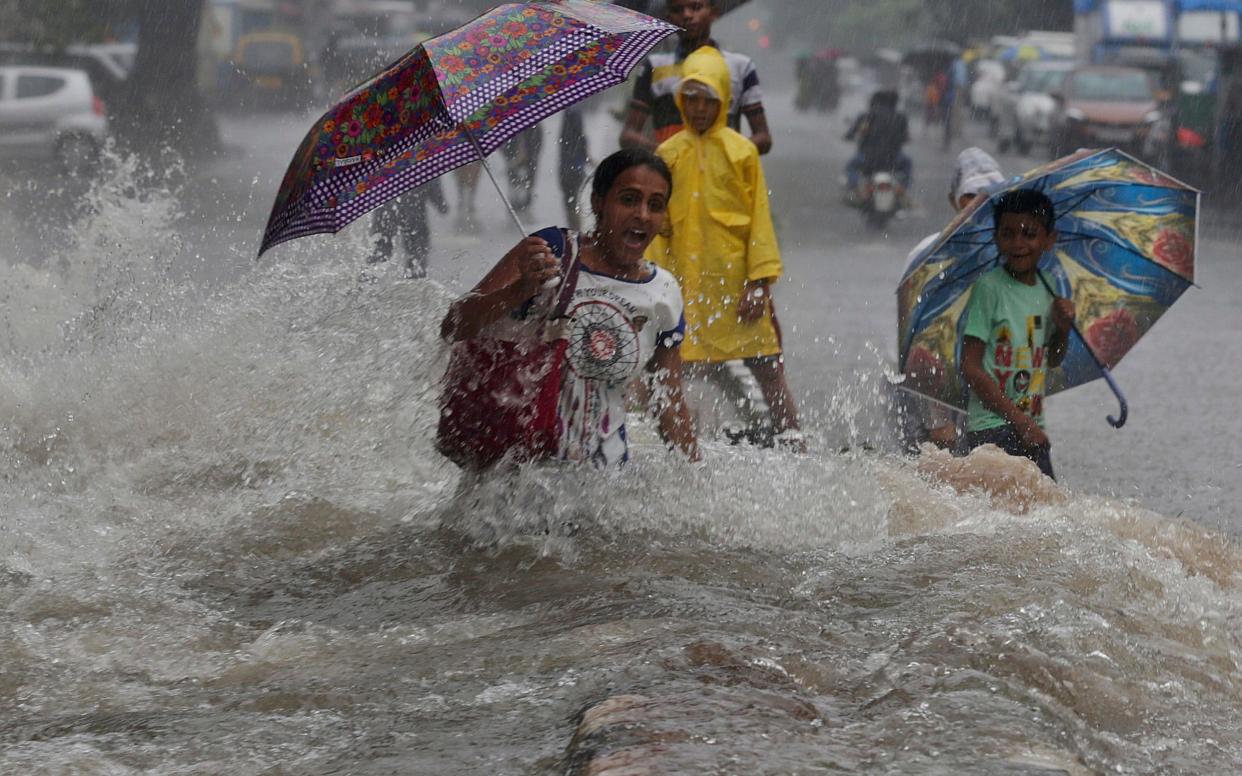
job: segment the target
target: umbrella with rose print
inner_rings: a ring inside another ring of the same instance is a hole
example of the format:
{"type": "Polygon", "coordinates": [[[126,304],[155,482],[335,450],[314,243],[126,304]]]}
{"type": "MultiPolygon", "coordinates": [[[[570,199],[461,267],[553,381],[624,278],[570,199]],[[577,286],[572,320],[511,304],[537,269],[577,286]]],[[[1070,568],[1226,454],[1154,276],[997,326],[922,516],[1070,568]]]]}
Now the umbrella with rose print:
{"type": "Polygon", "coordinates": [[[907,388],[949,406],[964,408],[966,395],[959,369],[964,311],[974,279],[1001,263],[993,238],[992,199],[1007,191],[1030,187],[1046,194],[1055,203],[1057,244],[1040,262],[1041,278],[1055,294],[1074,299],[1075,327],[1065,359],[1049,373],[1049,394],[1104,377],[1122,404],[1120,418],[1108,417],[1115,427],[1125,423],[1126,404],[1109,371],[1194,281],[1199,192],[1116,149],[1079,151],[994,187],[989,196],[977,198],[909,266],[898,288],[899,365],[907,388]]]}
{"type": "Polygon", "coordinates": [[[464,26],[421,43],[383,71],[356,87],[316,122],[295,153],[273,205],[259,253],[288,240],[312,234],[333,233],[380,205],[461,165],[483,159],[515,135],[568,106],[624,81],[649,50],[678,28],[623,7],[584,0],[531,0],[500,5],[464,26]]]}

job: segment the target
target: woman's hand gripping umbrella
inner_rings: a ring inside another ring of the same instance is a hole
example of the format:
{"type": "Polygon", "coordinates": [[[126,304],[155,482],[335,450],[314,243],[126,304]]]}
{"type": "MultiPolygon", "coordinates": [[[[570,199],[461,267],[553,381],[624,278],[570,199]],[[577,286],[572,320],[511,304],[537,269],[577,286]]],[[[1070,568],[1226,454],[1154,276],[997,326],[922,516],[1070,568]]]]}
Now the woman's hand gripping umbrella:
{"type": "Polygon", "coordinates": [[[1039,278],[1055,296],[1073,299],[1076,321],[1063,362],[1048,373],[1048,395],[1103,377],[1122,405],[1119,415],[1108,420],[1116,428],[1126,423],[1127,404],[1110,371],[1156,321],[1194,282],[1199,192],[1116,149],[1079,151],[994,188],[965,209],[908,268],[898,288],[899,367],[906,380],[903,387],[959,410],[965,407],[966,392],[961,373],[963,313],[974,281],[1001,261],[993,238],[992,201],[1002,193],[1018,189],[1040,190],[1054,202],[1058,242],[1041,258],[1039,278]]]}
{"type": "MultiPolygon", "coordinates": [[[[622,7],[585,0],[536,0],[501,5],[462,27],[422,43],[380,73],[355,88],[315,123],[295,154],[277,194],[259,252],[296,237],[335,232],[384,203],[459,166],[483,159],[523,130],[570,105],[624,81],[651,48],[677,30],[674,26],[622,7]]],[[[509,203],[504,201],[523,236],[525,231],[509,203]]]]}

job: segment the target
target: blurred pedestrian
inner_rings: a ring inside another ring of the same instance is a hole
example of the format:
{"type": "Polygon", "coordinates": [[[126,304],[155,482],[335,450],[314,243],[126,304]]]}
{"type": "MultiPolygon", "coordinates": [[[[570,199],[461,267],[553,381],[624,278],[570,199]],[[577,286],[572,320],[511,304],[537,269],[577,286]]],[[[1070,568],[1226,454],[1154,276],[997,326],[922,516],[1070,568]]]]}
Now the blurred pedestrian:
{"type": "Polygon", "coordinates": [[[471,234],[476,227],[475,193],[477,189],[480,174],[482,170],[482,163],[477,161],[458,167],[453,173],[457,191],[456,226],[457,231],[462,234],[471,234]]]}
{"type": "Polygon", "coordinates": [[[742,360],[753,374],[770,409],[771,430],[778,441],[803,451],[796,406],[785,377],[782,348],[770,290],[783,268],[769,206],[767,185],[756,146],[727,125],[724,108],[730,102],[730,71],[722,54],[712,47],[701,47],[686,58],[676,99],[685,127],[657,149],[672,171],[674,184],[668,210],[672,234],[660,234],[648,253],[654,262],[671,270],[684,291],[688,331],[683,353],[691,373],[728,380],[728,362],[742,360]]]}
{"type": "Polygon", "coordinates": [[[582,195],[586,180],[589,161],[589,151],[582,106],[579,102],[563,111],[559,147],[558,179],[565,204],[568,228],[580,231],[581,223],[582,195]]]}
{"type": "Polygon", "coordinates": [[[680,28],[675,53],[651,53],[642,66],[624,122],[620,140],[621,146],[653,149],[682,129],[682,117],[675,100],[675,92],[681,80],[683,63],[689,54],[703,46],[711,46],[722,54],[728,66],[732,97],[726,107],[726,123],[731,128],[740,132],[741,117],[745,115],[751,134],[750,138],[761,154],[766,154],[772,146],[772,139],[762,101],[758,72],[751,58],[743,54],[722,50],[712,37],[712,25],[718,17],[717,0],[666,0],[666,19],[680,28]],[[646,134],[648,118],[652,122],[653,138],[646,134]]]}
{"type": "MultiPolygon", "coordinates": [[[[916,365],[907,365],[907,374],[912,377],[910,383],[899,389],[895,400],[902,443],[907,452],[917,453],[922,442],[930,442],[940,448],[951,449],[957,448],[965,418],[953,410],[918,393],[920,380],[934,382],[939,376],[934,374],[920,375],[916,365]]],[[[988,189],[1006,181],[1005,176],[996,160],[980,148],[973,147],[963,150],[958,156],[948,195],[949,203],[955,212],[960,212],[973,204],[978,197],[986,196],[988,189]]],[[[907,260],[908,267],[939,239],[943,233],[938,231],[926,237],[910,253],[907,260]]]]}
{"type": "Polygon", "coordinates": [[[392,258],[397,240],[401,241],[404,275],[408,278],[426,278],[428,257],[431,246],[431,234],[426,210],[429,199],[441,214],[448,213],[448,204],[439,180],[435,179],[428,183],[411,190],[376,210],[372,223],[373,231],[377,236],[374,251],[370,259],[371,263],[386,262],[392,258]]]}
{"type": "Polygon", "coordinates": [[[520,133],[505,143],[501,148],[505,161],[511,196],[511,203],[516,211],[525,212],[533,203],[539,163],[543,144],[543,129],[541,124],[536,124],[520,133]]]}
{"type": "Polygon", "coordinates": [[[961,121],[962,106],[969,84],[969,72],[964,58],[959,56],[952,63],[946,75],[947,89],[943,97],[942,115],[943,129],[942,148],[947,151],[958,135],[961,121]]]}

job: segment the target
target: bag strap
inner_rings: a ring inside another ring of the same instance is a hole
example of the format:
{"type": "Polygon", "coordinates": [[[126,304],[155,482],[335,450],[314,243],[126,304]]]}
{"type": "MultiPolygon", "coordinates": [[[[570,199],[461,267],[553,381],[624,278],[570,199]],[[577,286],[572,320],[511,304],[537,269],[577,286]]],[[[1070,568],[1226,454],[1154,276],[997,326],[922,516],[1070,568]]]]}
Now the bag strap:
{"type": "Polygon", "coordinates": [[[549,314],[549,320],[564,318],[576,289],[581,267],[580,252],[580,235],[575,231],[567,229],[562,229],[563,247],[561,258],[561,281],[557,295],[557,301],[549,314]]]}

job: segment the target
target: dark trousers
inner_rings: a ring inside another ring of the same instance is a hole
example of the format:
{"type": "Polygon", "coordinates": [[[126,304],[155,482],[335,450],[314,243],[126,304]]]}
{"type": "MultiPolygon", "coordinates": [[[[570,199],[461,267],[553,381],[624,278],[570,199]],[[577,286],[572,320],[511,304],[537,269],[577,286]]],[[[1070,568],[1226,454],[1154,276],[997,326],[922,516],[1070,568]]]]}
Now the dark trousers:
{"type": "Polygon", "coordinates": [[[984,444],[994,444],[1011,456],[1026,458],[1036,463],[1041,472],[1052,479],[1056,479],[1050,462],[1050,447],[1031,447],[1024,444],[1012,426],[1007,425],[995,428],[968,432],[966,437],[967,449],[972,450],[984,444]]]}
{"type": "Polygon", "coordinates": [[[423,192],[416,190],[407,193],[399,199],[384,205],[377,210],[373,222],[373,228],[377,238],[372,262],[384,262],[392,258],[397,240],[402,240],[404,254],[403,265],[410,277],[425,277],[431,237],[426,209],[427,197],[423,192]]]}

